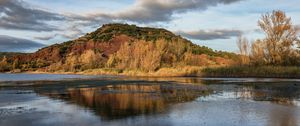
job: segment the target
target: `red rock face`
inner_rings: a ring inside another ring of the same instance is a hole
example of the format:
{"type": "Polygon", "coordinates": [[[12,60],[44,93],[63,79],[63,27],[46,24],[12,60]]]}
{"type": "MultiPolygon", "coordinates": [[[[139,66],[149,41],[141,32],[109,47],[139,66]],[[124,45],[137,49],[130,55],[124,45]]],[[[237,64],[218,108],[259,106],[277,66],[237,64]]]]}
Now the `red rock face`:
{"type": "Polygon", "coordinates": [[[107,42],[96,42],[92,40],[90,40],[86,42],[80,42],[76,43],[76,42],[68,49],[68,53],[78,54],[82,54],[84,51],[89,50],[93,50],[97,52],[103,53],[105,56],[109,56],[109,55],[114,53],[117,52],[122,44],[123,43],[127,42],[131,39],[130,38],[124,35],[120,35],[122,36],[117,36],[115,37],[111,40],[107,42]]]}
{"type": "Polygon", "coordinates": [[[60,61],[62,57],[59,52],[59,48],[55,46],[52,46],[45,48],[34,53],[29,54],[19,55],[16,56],[12,59],[19,59],[19,61],[24,62],[29,62],[33,61],[38,60],[38,59],[47,61],[52,62],[56,62],[60,61]]]}
{"type": "Polygon", "coordinates": [[[32,54],[32,60],[37,59],[39,59],[47,61],[57,62],[61,60],[62,56],[60,54],[60,49],[57,47],[52,47],[44,49],[32,54]]]}
{"type": "Polygon", "coordinates": [[[124,35],[120,35],[115,37],[111,40],[107,42],[96,42],[92,40],[84,41],[74,41],[65,48],[65,52],[63,53],[62,54],[61,49],[63,44],[58,45],[53,45],[42,49],[36,52],[31,54],[19,55],[14,57],[14,59],[18,58],[21,62],[29,62],[38,60],[42,60],[47,62],[50,63],[55,63],[61,61],[69,54],[79,55],[83,53],[87,50],[93,50],[98,53],[102,53],[105,58],[109,57],[109,55],[114,53],[118,51],[122,43],[128,42],[130,39],[129,37],[124,35]]]}
{"type": "Polygon", "coordinates": [[[127,42],[131,39],[129,37],[125,36],[120,36],[116,37],[109,42],[107,43],[105,43],[101,44],[103,43],[98,44],[96,48],[99,48],[103,50],[103,54],[107,56],[116,52],[119,50],[122,44],[127,42]]]}

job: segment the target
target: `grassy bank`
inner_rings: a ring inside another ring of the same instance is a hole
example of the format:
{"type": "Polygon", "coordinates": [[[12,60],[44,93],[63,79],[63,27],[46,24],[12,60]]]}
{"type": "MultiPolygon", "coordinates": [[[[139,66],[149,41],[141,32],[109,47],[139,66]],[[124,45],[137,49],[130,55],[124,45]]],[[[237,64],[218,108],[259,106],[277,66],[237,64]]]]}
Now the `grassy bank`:
{"type": "Polygon", "coordinates": [[[188,76],[209,77],[247,77],[268,78],[300,78],[300,67],[293,67],[271,66],[262,66],[258,67],[248,66],[241,66],[219,67],[201,67],[185,66],[187,67],[169,68],[162,68],[157,71],[153,72],[146,72],[135,70],[130,70],[108,69],[94,69],[88,70],[81,72],[76,72],[80,74],[99,75],[104,74],[115,75],[136,76],[143,76],[164,77],[171,77],[188,76]]]}
{"type": "Polygon", "coordinates": [[[156,77],[182,77],[186,76],[189,77],[193,76],[202,77],[222,77],[227,78],[225,77],[242,78],[251,78],[249,77],[258,78],[300,78],[300,67],[293,67],[271,66],[263,66],[257,67],[241,66],[219,67],[203,67],[185,66],[187,67],[167,68],[162,68],[156,71],[151,72],[147,72],[138,70],[130,70],[112,69],[108,68],[96,69],[91,69],[83,71],[71,72],[58,71],[54,72],[47,72],[39,71],[29,72],[38,74],[42,73],[59,74],[72,74],[93,75],[114,75],[133,76],[156,77]]]}
{"type": "Polygon", "coordinates": [[[138,70],[129,70],[111,69],[93,69],[87,70],[80,72],[76,72],[77,74],[94,75],[115,75],[134,76],[138,76],[157,77],[170,77],[189,76],[201,76],[201,72],[203,69],[203,67],[195,67],[187,66],[189,67],[171,68],[162,68],[156,71],[151,72],[147,72],[138,70]]]}

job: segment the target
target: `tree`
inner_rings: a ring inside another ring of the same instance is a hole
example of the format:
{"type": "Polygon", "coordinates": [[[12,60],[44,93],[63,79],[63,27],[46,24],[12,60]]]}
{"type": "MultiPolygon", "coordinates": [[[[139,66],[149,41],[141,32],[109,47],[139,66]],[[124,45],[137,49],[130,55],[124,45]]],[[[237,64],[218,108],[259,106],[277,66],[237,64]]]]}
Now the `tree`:
{"type": "Polygon", "coordinates": [[[72,53],[68,55],[65,61],[64,68],[65,71],[71,71],[73,72],[77,70],[80,66],[79,60],[78,56],[72,53]]]}
{"type": "Polygon", "coordinates": [[[20,64],[18,59],[15,59],[12,65],[12,69],[15,70],[15,69],[19,69],[20,64]]]}
{"type": "Polygon", "coordinates": [[[239,36],[237,41],[238,49],[239,47],[240,59],[240,65],[248,65],[249,63],[249,53],[250,49],[249,42],[247,39],[247,38],[240,36],[239,36]]]}
{"type": "Polygon", "coordinates": [[[294,50],[295,52],[294,47],[299,41],[296,28],[294,26],[291,21],[291,18],[286,16],[286,14],[282,11],[273,11],[272,14],[268,13],[262,16],[261,20],[258,21],[258,23],[261,28],[264,32],[266,36],[266,38],[262,40],[265,44],[264,43],[265,47],[261,47],[266,49],[265,52],[265,59],[267,60],[268,64],[275,65],[290,65],[290,55],[294,50]]]}
{"type": "Polygon", "coordinates": [[[2,59],[2,61],[0,63],[0,72],[3,72],[8,70],[9,69],[7,59],[5,55],[2,59]]]}
{"type": "Polygon", "coordinates": [[[98,67],[101,59],[101,55],[99,53],[95,53],[95,51],[93,50],[86,50],[82,55],[81,53],[80,60],[80,61],[82,64],[83,69],[93,69],[98,67]]]}
{"type": "Polygon", "coordinates": [[[260,65],[264,65],[266,63],[265,56],[265,52],[263,47],[266,46],[263,44],[265,44],[264,42],[260,40],[256,40],[256,41],[252,43],[251,47],[250,58],[251,64],[258,66],[260,65]]]}
{"type": "Polygon", "coordinates": [[[166,47],[167,48],[164,40],[159,40],[155,42],[149,42],[142,40],[137,40],[137,41],[130,43],[126,43],[122,44],[119,50],[116,54],[112,55],[113,57],[108,60],[107,65],[108,66],[110,67],[115,66],[120,69],[136,69],[148,72],[150,71],[154,71],[160,68],[162,61],[162,55],[164,55],[165,51],[166,47]]]}
{"type": "Polygon", "coordinates": [[[113,55],[109,56],[109,58],[106,63],[106,67],[109,68],[114,68],[116,64],[117,60],[116,62],[116,54],[111,54],[113,55]]]}

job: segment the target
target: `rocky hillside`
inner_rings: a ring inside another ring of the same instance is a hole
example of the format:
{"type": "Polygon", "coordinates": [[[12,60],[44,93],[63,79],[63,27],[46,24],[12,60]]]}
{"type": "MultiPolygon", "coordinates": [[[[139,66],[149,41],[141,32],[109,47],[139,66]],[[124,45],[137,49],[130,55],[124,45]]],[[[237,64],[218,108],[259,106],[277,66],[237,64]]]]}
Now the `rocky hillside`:
{"type": "Polygon", "coordinates": [[[206,47],[196,45],[186,39],[174,34],[168,30],[162,29],[143,27],[139,27],[134,25],[120,24],[107,24],[91,33],[89,33],[77,39],[59,44],[52,45],[41,49],[34,53],[30,54],[20,54],[15,56],[8,62],[17,62],[17,67],[25,70],[33,68],[53,69],[57,70],[62,69],[66,71],[110,67],[123,69],[128,68],[142,68],[147,70],[144,65],[146,60],[151,61],[155,58],[160,60],[148,65],[149,67],[152,65],[156,66],[148,70],[157,70],[161,67],[171,67],[181,65],[218,65],[231,63],[230,60],[236,58],[235,54],[224,52],[218,52],[206,47]],[[65,66],[62,68],[58,66],[65,66]]]}

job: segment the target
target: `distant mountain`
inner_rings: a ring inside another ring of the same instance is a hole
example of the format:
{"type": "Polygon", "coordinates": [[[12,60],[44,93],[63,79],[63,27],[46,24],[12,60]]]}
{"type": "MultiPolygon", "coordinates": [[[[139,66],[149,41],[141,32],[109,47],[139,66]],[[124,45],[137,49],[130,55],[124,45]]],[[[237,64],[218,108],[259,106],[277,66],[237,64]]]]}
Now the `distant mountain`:
{"type": "Polygon", "coordinates": [[[225,52],[217,52],[207,47],[194,44],[192,42],[165,29],[143,27],[139,27],[135,25],[121,24],[106,24],[100,28],[77,39],[58,44],[53,45],[43,48],[32,54],[19,54],[10,59],[10,62],[17,60],[20,68],[26,70],[30,68],[41,68],[49,70],[58,70],[63,69],[67,71],[81,70],[98,68],[139,69],[148,71],[156,70],[162,67],[174,67],[180,65],[222,65],[231,63],[232,59],[236,58],[236,54],[225,52]]]}

